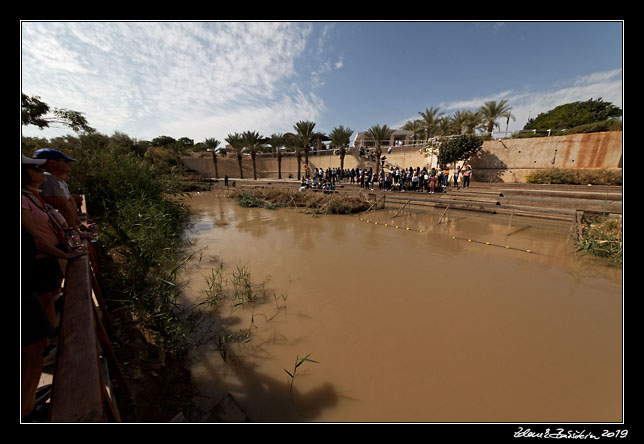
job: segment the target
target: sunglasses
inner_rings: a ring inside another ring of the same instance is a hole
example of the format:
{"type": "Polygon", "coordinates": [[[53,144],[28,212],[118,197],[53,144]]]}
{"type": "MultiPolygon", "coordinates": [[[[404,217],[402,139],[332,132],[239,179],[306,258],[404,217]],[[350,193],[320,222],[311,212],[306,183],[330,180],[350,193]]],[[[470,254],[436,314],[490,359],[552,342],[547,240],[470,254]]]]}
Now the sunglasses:
{"type": "Polygon", "coordinates": [[[44,170],[41,166],[35,165],[31,165],[26,168],[32,170],[33,170],[37,172],[44,172],[44,170]]]}

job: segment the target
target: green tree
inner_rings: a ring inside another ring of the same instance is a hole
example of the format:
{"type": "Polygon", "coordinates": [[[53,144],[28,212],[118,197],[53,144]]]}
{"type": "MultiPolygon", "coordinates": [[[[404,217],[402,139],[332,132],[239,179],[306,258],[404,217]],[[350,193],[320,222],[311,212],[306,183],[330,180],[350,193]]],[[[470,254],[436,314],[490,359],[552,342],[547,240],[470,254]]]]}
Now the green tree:
{"type": "Polygon", "coordinates": [[[370,137],[375,141],[376,168],[376,178],[378,177],[380,164],[381,150],[381,144],[383,140],[389,140],[394,130],[388,127],[386,124],[382,126],[378,124],[371,127],[367,132],[370,137]]]}
{"type": "Polygon", "coordinates": [[[329,135],[332,145],[339,149],[340,161],[340,167],[341,171],[344,171],[344,160],[346,153],[346,149],[350,143],[350,138],[354,131],[349,128],[344,128],[341,124],[341,126],[334,128],[329,135]]]}
{"type": "Polygon", "coordinates": [[[207,138],[203,141],[208,150],[212,152],[212,156],[215,170],[215,178],[219,178],[218,169],[217,153],[216,151],[219,145],[220,145],[220,141],[214,138],[207,138]]]}
{"type": "Polygon", "coordinates": [[[235,152],[240,172],[240,178],[244,179],[243,178],[242,159],[242,155],[244,144],[242,136],[238,133],[228,134],[226,140],[230,146],[231,145],[235,152]]]}
{"type": "Polygon", "coordinates": [[[449,163],[453,163],[467,160],[476,154],[482,149],[483,141],[481,137],[473,135],[460,135],[462,136],[448,138],[442,141],[439,151],[438,160],[439,165],[445,165],[449,163]]]}
{"type": "Polygon", "coordinates": [[[622,113],[621,109],[609,102],[605,102],[600,98],[595,100],[591,99],[583,102],[574,102],[558,106],[547,112],[541,113],[535,118],[528,121],[524,127],[524,130],[528,130],[569,129],[574,127],[621,117],[622,113]]]}
{"type": "Polygon", "coordinates": [[[412,131],[413,133],[413,140],[415,141],[422,130],[423,130],[424,126],[423,121],[419,119],[413,119],[415,120],[410,120],[404,124],[402,128],[403,130],[412,131]]]}
{"type": "Polygon", "coordinates": [[[282,151],[282,147],[284,147],[286,143],[286,137],[281,133],[274,133],[267,139],[267,143],[272,147],[274,154],[277,158],[278,162],[278,179],[281,179],[281,171],[282,151]]]}
{"type": "Polygon", "coordinates": [[[37,126],[41,129],[47,128],[51,125],[62,125],[70,128],[77,133],[81,132],[92,133],[96,130],[89,126],[87,121],[83,114],[72,110],[56,108],[52,110],[47,103],[41,101],[39,96],[34,96],[30,97],[22,93],[21,96],[21,119],[22,125],[33,125],[37,126]]]}
{"type": "Polygon", "coordinates": [[[253,172],[254,180],[257,180],[256,165],[256,157],[257,151],[259,147],[262,143],[264,139],[260,135],[258,132],[252,131],[245,131],[242,135],[243,142],[245,146],[249,151],[251,156],[253,168],[253,172]]]}
{"type": "Polygon", "coordinates": [[[438,123],[440,118],[444,113],[442,112],[439,113],[439,108],[434,109],[432,106],[431,108],[419,113],[421,115],[423,124],[426,130],[426,142],[428,142],[430,137],[433,135],[432,130],[438,123]]]}
{"type": "Polygon", "coordinates": [[[477,111],[466,110],[464,111],[456,111],[450,119],[449,118],[452,133],[457,135],[466,134],[474,134],[475,130],[483,123],[482,115],[477,111]]]}
{"type": "Polygon", "coordinates": [[[151,140],[151,145],[154,147],[164,148],[167,152],[158,152],[164,150],[158,150],[157,157],[161,157],[161,159],[167,156],[172,156],[173,158],[172,162],[178,167],[181,175],[183,170],[182,165],[180,158],[182,152],[183,146],[181,142],[177,140],[170,136],[161,135],[151,140]]]}
{"type": "MultiPolygon", "coordinates": [[[[310,145],[314,138],[314,131],[315,123],[310,121],[298,121],[294,126],[296,133],[299,137],[299,140],[302,145],[305,158],[305,163],[308,169],[309,160],[308,162],[308,156],[310,149],[310,145]]],[[[299,178],[299,172],[298,174],[298,180],[299,178]]]]}
{"type": "Polygon", "coordinates": [[[302,157],[304,150],[305,143],[304,142],[304,137],[298,134],[294,133],[285,133],[285,145],[289,148],[294,149],[298,165],[297,176],[298,180],[302,179],[301,178],[301,167],[302,157]]]}
{"type": "Polygon", "coordinates": [[[490,137],[495,126],[498,128],[499,126],[496,122],[499,118],[504,117],[509,118],[511,109],[513,109],[507,105],[507,100],[504,99],[497,103],[496,101],[487,101],[478,111],[481,115],[487,131],[490,137]]]}

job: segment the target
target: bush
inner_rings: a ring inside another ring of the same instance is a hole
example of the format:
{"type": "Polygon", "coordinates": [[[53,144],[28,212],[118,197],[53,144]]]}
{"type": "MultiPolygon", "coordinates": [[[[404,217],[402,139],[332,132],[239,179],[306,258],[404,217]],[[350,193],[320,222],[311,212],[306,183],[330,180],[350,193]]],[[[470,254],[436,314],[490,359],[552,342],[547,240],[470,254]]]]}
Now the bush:
{"type": "Polygon", "coordinates": [[[541,170],[526,176],[526,182],[537,184],[562,184],[585,185],[589,184],[596,185],[622,185],[622,175],[621,171],[601,169],[586,170],[580,169],[559,169],[553,168],[551,169],[541,170]]]}
{"type": "Polygon", "coordinates": [[[155,330],[161,334],[169,351],[180,351],[183,346],[182,340],[188,327],[182,319],[175,302],[180,293],[180,287],[176,282],[177,264],[181,263],[182,234],[189,217],[189,209],[170,197],[180,188],[180,179],[160,171],[146,159],[139,157],[134,152],[124,152],[118,149],[82,150],[73,155],[80,161],[73,167],[70,188],[86,197],[88,212],[100,227],[99,242],[102,252],[114,262],[108,277],[108,300],[117,301],[133,312],[144,327],[155,330]]]}
{"type": "Polygon", "coordinates": [[[606,258],[617,264],[622,264],[623,256],[622,219],[609,218],[601,220],[592,220],[584,219],[580,232],[580,237],[577,241],[578,252],[606,258]]]}
{"type": "Polygon", "coordinates": [[[326,194],[322,192],[307,191],[301,192],[275,188],[265,190],[260,189],[248,190],[237,190],[228,194],[228,197],[237,199],[240,205],[246,207],[261,207],[270,209],[274,209],[284,207],[290,207],[303,208],[319,214],[352,214],[367,210],[370,206],[369,203],[355,196],[346,196],[338,194],[326,194]]]}

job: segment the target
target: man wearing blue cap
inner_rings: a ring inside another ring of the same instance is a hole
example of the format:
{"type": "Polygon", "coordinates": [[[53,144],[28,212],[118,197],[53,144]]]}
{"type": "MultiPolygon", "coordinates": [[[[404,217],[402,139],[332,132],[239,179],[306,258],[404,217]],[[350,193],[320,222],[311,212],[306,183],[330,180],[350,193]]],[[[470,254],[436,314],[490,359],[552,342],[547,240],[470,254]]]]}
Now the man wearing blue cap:
{"type": "Polygon", "coordinates": [[[36,150],[33,157],[37,159],[46,159],[44,166],[46,180],[40,187],[41,191],[40,196],[48,203],[58,210],[63,216],[70,227],[78,226],[81,223],[77,208],[76,202],[69,192],[66,182],[71,171],[71,163],[77,160],[67,156],[59,150],[48,148],[36,150]]]}

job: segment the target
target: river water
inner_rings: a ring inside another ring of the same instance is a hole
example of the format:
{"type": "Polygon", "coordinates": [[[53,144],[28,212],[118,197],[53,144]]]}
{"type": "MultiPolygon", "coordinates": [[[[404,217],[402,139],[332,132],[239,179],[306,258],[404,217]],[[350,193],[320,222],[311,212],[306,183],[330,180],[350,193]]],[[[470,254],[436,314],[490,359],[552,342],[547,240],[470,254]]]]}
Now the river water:
{"type": "Polygon", "coordinates": [[[193,351],[192,377],[201,393],[197,400],[204,413],[230,392],[254,422],[610,422],[622,420],[622,269],[571,253],[572,245],[568,237],[569,223],[539,221],[506,216],[437,209],[419,212],[410,207],[394,218],[396,210],[381,210],[360,216],[306,214],[303,210],[244,208],[216,193],[199,193],[187,201],[193,213],[192,225],[187,232],[193,254],[184,271],[186,305],[203,303],[208,287],[206,278],[219,269],[223,291],[215,305],[199,305],[204,315],[201,336],[193,351]],[[233,299],[234,282],[242,270],[249,273],[255,303],[233,299]],[[317,362],[303,361],[291,379],[297,358],[307,357],[317,362]]]}

